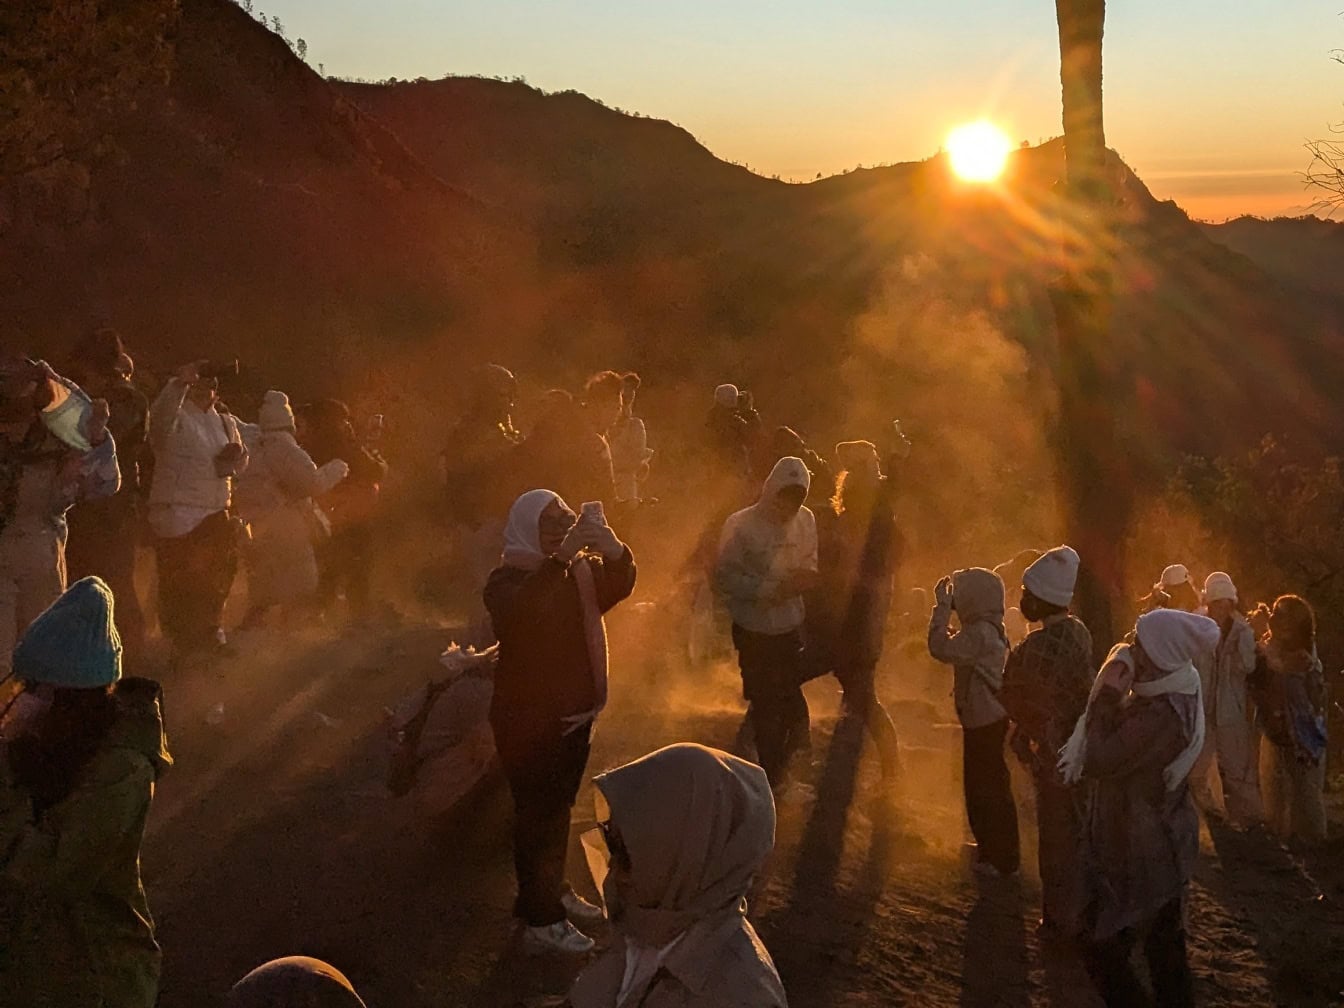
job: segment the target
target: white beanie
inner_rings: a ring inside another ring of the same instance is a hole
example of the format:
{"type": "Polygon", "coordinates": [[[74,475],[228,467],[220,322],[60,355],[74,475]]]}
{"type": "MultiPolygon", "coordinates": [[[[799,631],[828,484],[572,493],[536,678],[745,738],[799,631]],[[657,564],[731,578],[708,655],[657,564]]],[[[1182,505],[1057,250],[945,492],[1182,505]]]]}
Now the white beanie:
{"type": "Polygon", "coordinates": [[[1075,588],[1080,561],[1078,554],[1069,546],[1061,545],[1045,553],[1025,570],[1022,576],[1022,585],[1041,601],[1057,606],[1066,607],[1071,603],[1075,588]]]}
{"type": "Polygon", "coordinates": [[[292,431],[295,427],[295,418],[287,395],[281,391],[271,390],[265,393],[258,415],[258,423],[263,432],[292,431]]]}
{"type": "Polygon", "coordinates": [[[1175,587],[1190,580],[1188,568],[1182,564],[1174,564],[1165,568],[1158,583],[1154,587],[1163,589],[1175,587]]]}
{"type": "Polygon", "coordinates": [[[1226,572],[1215,572],[1210,574],[1206,580],[1204,588],[1204,600],[1206,604],[1215,601],[1230,601],[1235,603],[1238,599],[1238,591],[1231,577],[1226,572]]]}
{"type": "Polygon", "coordinates": [[[1221,632],[1217,623],[1207,617],[1178,610],[1158,609],[1140,616],[1136,624],[1137,641],[1157,668],[1165,672],[1177,671],[1187,662],[1193,662],[1211,655],[1219,642],[1221,632]]]}
{"type": "Polygon", "coordinates": [[[724,407],[736,407],[738,400],[739,392],[736,386],[732,384],[722,384],[717,387],[714,392],[714,400],[717,405],[724,407]]]}

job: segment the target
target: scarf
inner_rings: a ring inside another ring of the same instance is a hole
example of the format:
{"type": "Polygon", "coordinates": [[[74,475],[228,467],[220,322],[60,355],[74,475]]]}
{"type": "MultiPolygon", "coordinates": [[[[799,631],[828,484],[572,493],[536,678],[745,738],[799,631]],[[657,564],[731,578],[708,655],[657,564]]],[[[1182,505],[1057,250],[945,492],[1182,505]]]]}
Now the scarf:
{"type": "MultiPolygon", "coordinates": [[[[1188,740],[1185,748],[1162,772],[1167,791],[1175,791],[1188,776],[1203,747],[1205,731],[1200,677],[1192,662],[1187,661],[1183,666],[1156,680],[1134,683],[1130,689],[1135,695],[1148,698],[1166,695],[1181,695],[1194,696],[1196,700],[1191,713],[1185,716],[1184,735],[1188,740]]],[[[1119,662],[1134,671],[1134,660],[1128,645],[1120,644],[1113,648],[1094,680],[1084,713],[1080,716],[1068,741],[1060,751],[1058,769],[1066,785],[1076,784],[1084,775],[1087,744],[1087,726],[1095,702],[1102,689],[1102,671],[1113,662],[1119,662]]]]}
{"type": "MultiPolygon", "coordinates": [[[[593,683],[595,701],[592,709],[563,719],[566,736],[593,722],[605,707],[608,696],[608,646],[604,621],[598,598],[592,566],[586,559],[581,558],[568,568],[577,589],[581,606],[585,642],[593,683]]],[[[511,508],[506,528],[502,564],[534,573],[547,558],[541,549],[539,523],[542,512],[555,501],[567,507],[559,495],[550,490],[538,489],[524,494],[517,499],[511,508]]]]}

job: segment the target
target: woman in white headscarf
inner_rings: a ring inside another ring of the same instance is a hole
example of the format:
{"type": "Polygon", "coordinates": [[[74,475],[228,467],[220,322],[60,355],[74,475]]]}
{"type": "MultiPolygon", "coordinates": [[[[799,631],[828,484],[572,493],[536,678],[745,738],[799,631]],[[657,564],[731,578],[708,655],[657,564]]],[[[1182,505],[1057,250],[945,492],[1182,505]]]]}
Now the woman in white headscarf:
{"type": "Polygon", "coordinates": [[[616,936],[612,946],[579,977],[569,995],[573,1008],[786,1008],[786,997],[772,960],[746,917],[746,894],[774,844],[775,811],[769,783],[761,768],[724,752],[689,743],[674,744],[594,779],[611,815],[601,826],[612,860],[604,887],[616,936]]]}
{"type": "Polygon", "coordinates": [[[577,896],[564,880],[571,810],[586,767],[591,728],[607,699],[607,647],[602,615],[632,593],[637,573],[631,553],[600,517],[578,520],[557,493],[538,489],[520,496],[510,511],[501,566],[490,575],[483,595],[500,648],[490,715],[496,747],[515,802],[514,850],[519,892],[515,912],[524,925],[523,944],[528,952],[584,953],[594,944],[572,925],[597,923],[603,913],[577,896]]]}
{"type": "Polygon", "coordinates": [[[1133,970],[1132,951],[1140,933],[1146,934],[1144,946],[1156,1004],[1178,1008],[1194,1004],[1184,927],[1184,897],[1198,852],[1198,820],[1187,780],[1203,746],[1205,730],[1200,677],[1194,663],[1210,657],[1220,638],[1219,625],[1205,616],[1161,608],[1138,618],[1133,645],[1116,645],[1096,679],[1086,709],[1061,755],[1059,770],[1067,785],[1090,779],[1096,786],[1086,829],[1091,895],[1086,963],[1091,976],[1108,1007],[1149,1003],[1133,970]]]}

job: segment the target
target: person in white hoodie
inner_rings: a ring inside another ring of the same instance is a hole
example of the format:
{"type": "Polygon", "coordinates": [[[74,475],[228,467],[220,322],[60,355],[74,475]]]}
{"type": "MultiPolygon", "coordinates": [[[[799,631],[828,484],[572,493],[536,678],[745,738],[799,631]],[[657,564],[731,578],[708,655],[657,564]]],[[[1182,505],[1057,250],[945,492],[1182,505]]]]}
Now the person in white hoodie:
{"type": "Polygon", "coordinates": [[[1211,660],[1196,664],[1201,674],[1207,732],[1203,750],[1191,774],[1190,783],[1195,802],[1207,813],[1223,812],[1233,827],[1247,827],[1264,821],[1257,768],[1258,736],[1254,724],[1253,706],[1248,699],[1248,680],[1256,666],[1256,635],[1238,607],[1238,589],[1229,574],[1220,571],[1209,574],[1202,593],[1209,617],[1219,625],[1220,637],[1211,660]],[[1210,772],[1216,764],[1224,798],[1220,810],[1209,783],[1210,772]]]}
{"type": "Polygon", "coordinates": [[[738,653],[744,691],[756,740],[759,762],[777,793],[787,784],[789,760],[807,738],[808,708],[801,690],[804,607],[803,594],[815,584],[818,568],[816,524],[814,514],[803,505],[810,485],[810,474],[800,458],[780,458],[767,479],[757,503],[728,517],[721,535],[714,580],[733,618],[732,637],[738,653]]]}
{"type": "Polygon", "coordinates": [[[313,538],[324,534],[326,519],[312,498],[329,492],[349,474],[347,462],[336,458],[318,467],[296,440],[294,414],[286,394],[272,389],[265,394],[258,416],[259,433],[247,473],[240,479],[237,493],[239,513],[253,528],[247,557],[249,606],[248,623],[254,623],[278,606],[297,608],[316,599],[319,580],[313,538]]]}
{"type": "Polygon", "coordinates": [[[984,568],[971,568],[940,579],[935,589],[935,604],[928,627],[928,651],[935,660],[954,666],[954,691],[957,713],[963,727],[963,777],[967,816],[976,844],[975,871],[989,878],[1014,875],[1020,867],[1020,847],[1016,813],[1004,751],[1009,716],[1000,700],[1008,643],[1004,627],[1005,587],[997,574],[984,568]],[[954,633],[949,627],[954,610],[959,618],[961,628],[954,633]]]}
{"type": "Polygon", "coordinates": [[[230,516],[233,478],[247,469],[248,455],[235,419],[217,409],[218,377],[208,374],[207,361],[183,365],[163,388],[150,410],[150,442],[156,460],[149,499],[148,520],[156,539],[159,622],[178,659],[220,648],[225,642],[222,621],[224,606],[237,571],[239,553],[235,528],[230,516]]]}

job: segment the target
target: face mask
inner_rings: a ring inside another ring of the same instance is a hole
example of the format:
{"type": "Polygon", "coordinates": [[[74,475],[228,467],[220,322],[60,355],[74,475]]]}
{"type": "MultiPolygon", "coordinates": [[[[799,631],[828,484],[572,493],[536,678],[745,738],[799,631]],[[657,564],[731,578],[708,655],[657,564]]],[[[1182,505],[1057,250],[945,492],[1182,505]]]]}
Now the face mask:
{"type": "Polygon", "coordinates": [[[11,741],[33,733],[43,717],[50,708],[52,702],[50,696],[26,688],[12,702],[0,722],[0,740],[11,741]]]}

